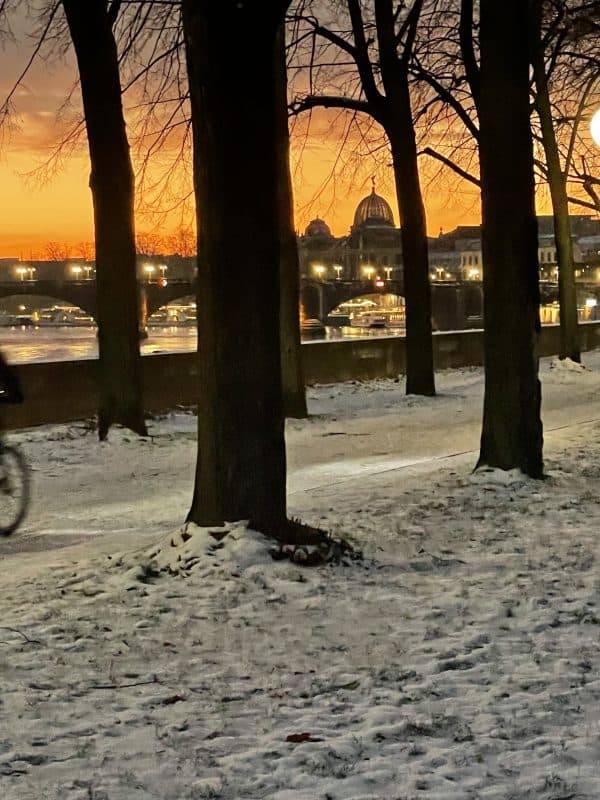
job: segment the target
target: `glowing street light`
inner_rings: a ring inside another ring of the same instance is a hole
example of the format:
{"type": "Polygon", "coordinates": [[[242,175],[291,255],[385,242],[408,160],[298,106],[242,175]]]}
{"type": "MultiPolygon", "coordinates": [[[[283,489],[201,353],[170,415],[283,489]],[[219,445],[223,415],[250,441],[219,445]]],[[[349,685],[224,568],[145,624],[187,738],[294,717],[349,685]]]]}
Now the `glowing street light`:
{"type": "Polygon", "coordinates": [[[36,268],[34,267],[26,267],[27,273],[28,271],[29,276],[28,280],[32,281],[35,280],[34,275],[35,271],[36,273],[36,268]]]}
{"type": "Polygon", "coordinates": [[[334,265],[334,270],[336,273],[336,277],[339,281],[341,278],[341,274],[344,268],[340,265],[334,265]]]}
{"type": "Polygon", "coordinates": [[[313,270],[318,279],[321,280],[325,274],[326,270],[325,266],[321,265],[313,265],[313,270]]]}
{"type": "Polygon", "coordinates": [[[363,273],[367,279],[368,280],[370,280],[373,276],[375,272],[375,268],[370,265],[366,265],[362,267],[362,269],[363,273]]]}
{"type": "Polygon", "coordinates": [[[600,147],[600,109],[594,113],[592,117],[590,127],[592,137],[595,143],[600,147]]]}
{"type": "Polygon", "coordinates": [[[73,275],[74,275],[76,280],[80,279],[81,274],[83,271],[82,267],[77,265],[75,265],[71,267],[71,271],[73,275]]]}
{"type": "Polygon", "coordinates": [[[147,275],[147,279],[149,284],[151,281],[152,275],[153,275],[155,271],[155,267],[150,264],[146,264],[143,268],[147,275]]]}
{"type": "Polygon", "coordinates": [[[90,275],[93,269],[93,267],[89,265],[84,265],[83,269],[85,270],[86,276],[86,280],[90,280],[90,275]]]}
{"type": "Polygon", "coordinates": [[[27,270],[25,267],[17,267],[16,269],[16,273],[20,276],[20,281],[24,281],[27,270]]]}
{"type": "Polygon", "coordinates": [[[383,268],[385,273],[386,273],[386,280],[390,281],[389,280],[391,279],[392,267],[391,267],[388,266],[383,268]]]}
{"type": "Polygon", "coordinates": [[[164,278],[165,276],[165,274],[168,268],[167,265],[161,264],[160,266],[159,264],[159,269],[161,272],[161,277],[164,278]]]}

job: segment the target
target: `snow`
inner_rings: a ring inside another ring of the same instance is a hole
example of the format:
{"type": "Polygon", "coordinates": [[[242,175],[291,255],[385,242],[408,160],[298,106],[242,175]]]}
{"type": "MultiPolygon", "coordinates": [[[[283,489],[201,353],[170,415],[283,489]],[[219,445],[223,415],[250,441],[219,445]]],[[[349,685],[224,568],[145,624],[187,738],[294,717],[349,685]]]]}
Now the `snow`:
{"type": "Polygon", "coordinates": [[[0,541],[2,615],[0,631],[0,796],[5,800],[327,800],[538,800],[596,800],[600,794],[600,594],[597,484],[600,477],[600,353],[588,353],[585,371],[549,359],[542,362],[546,481],[532,481],[518,471],[474,470],[479,444],[483,380],[480,368],[439,373],[437,398],[406,398],[401,379],[312,387],[308,392],[311,419],[287,422],[289,514],[351,540],[364,557],[314,568],[271,559],[269,541],[239,521],[209,530],[183,524],[192,494],[196,440],[194,415],[175,413],[153,420],[145,440],[118,429],[102,444],[86,422],[17,431],[8,438],[22,445],[33,468],[33,507],[21,533],[0,541]]]}

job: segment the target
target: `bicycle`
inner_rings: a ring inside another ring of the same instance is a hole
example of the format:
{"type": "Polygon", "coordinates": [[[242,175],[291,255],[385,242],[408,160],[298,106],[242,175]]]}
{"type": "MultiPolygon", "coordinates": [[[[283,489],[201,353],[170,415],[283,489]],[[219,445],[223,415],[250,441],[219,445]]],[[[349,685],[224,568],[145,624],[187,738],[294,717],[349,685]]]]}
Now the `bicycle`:
{"type": "MultiPolygon", "coordinates": [[[[27,513],[30,499],[30,472],[25,456],[18,446],[5,442],[3,427],[0,424],[0,535],[7,536],[13,533],[22,523],[27,513]]],[[[14,369],[9,366],[0,351],[0,404],[17,404],[23,402],[24,397],[18,376],[14,369]]]]}
{"type": "Polygon", "coordinates": [[[22,451],[15,445],[6,443],[0,434],[0,536],[7,536],[13,533],[22,523],[28,511],[30,498],[30,476],[28,464],[22,451]]]}

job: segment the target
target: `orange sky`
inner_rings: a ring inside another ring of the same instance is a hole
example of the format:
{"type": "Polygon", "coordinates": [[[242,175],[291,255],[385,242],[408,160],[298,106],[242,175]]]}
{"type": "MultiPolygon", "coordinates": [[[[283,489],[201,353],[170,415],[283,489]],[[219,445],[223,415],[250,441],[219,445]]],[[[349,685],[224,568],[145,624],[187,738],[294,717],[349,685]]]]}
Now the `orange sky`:
{"type": "MultiPolygon", "coordinates": [[[[75,247],[78,242],[93,240],[91,196],[88,185],[87,149],[85,145],[66,158],[54,176],[43,183],[29,174],[46,159],[61,129],[56,119],[56,110],[63,101],[74,77],[72,66],[68,62],[51,65],[37,65],[15,97],[16,122],[18,126],[3,134],[0,150],[0,257],[43,258],[46,242],[66,242],[75,247]]],[[[323,186],[331,172],[337,150],[330,121],[326,117],[316,125],[300,152],[299,137],[294,143],[294,175],[297,229],[303,230],[309,220],[318,214],[328,222],[335,235],[348,233],[356,204],[371,190],[370,175],[377,170],[377,191],[389,201],[398,220],[392,177],[389,168],[378,169],[371,158],[364,157],[352,178],[342,178],[323,186]]],[[[425,182],[429,234],[436,235],[442,226],[446,231],[458,224],[471,224],[479,221],[479,204],[477,193],[467,186],[460,191],[448,192],[447,187],[434,189],[425,182]]],[[[0,53],[0,94],[5,96],[26,56],[11,47],[0,53]]],[[[153,230],[153,224],[141,216],[136,222],[139,233],[153,230]]],[[[68,110],[72,119],[78,115],[78,108],[68,110]]],[[[165,235],[171,232],[167,226],[157,231],[165,235]]],[[[171,228],[179,224],[179,220],[173,220],[171,228]]]]}

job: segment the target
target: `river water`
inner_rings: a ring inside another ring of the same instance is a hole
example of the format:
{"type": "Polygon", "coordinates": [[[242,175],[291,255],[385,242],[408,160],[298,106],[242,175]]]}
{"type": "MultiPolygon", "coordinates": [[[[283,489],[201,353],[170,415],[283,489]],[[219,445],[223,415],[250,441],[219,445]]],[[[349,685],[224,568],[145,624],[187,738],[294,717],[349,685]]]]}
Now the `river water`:
{"type": "MultiPolygon", "coordinates": [[[[10,363],[46,362],[96,358],[98,354],[96,327],[29,327],[0,327],[0,349],[10,363]]],[[[196,350],[197,336],[195,327],[172,327],[152,327],[148,329],[149,337],[141,342],[142,355],[165,352],[183,352],[196,350]]],[[[367,338],[393,335],[394,331],[341,328],[327,328],[325,334],[303,336],[303,341],[330,340],[344,338],[367,338]]]]}

